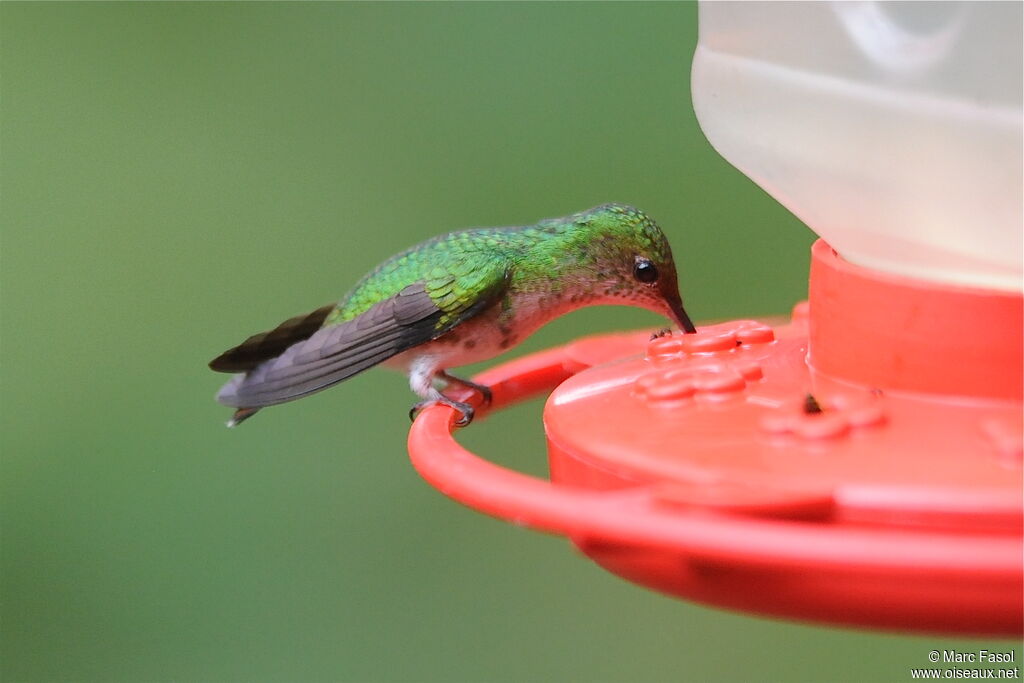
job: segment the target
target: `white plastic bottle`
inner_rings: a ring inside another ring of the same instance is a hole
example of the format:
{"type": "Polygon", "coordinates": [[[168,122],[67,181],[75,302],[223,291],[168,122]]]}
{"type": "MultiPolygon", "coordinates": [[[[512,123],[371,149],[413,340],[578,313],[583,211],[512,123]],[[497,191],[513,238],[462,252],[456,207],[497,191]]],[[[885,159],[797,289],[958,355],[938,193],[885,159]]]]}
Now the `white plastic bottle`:
{"type": "Polygon", "coordinates": [[[855,2],[849,0],[824,2],[700,2],[699,43],[693,63],[692,92],[697,117],[710,142],[720,153],[793,212],[843,256],[856,264],[913,277],[1006,290],[1021,291],[1024,184],[1022,173],[1022,2],[855,2]]]}

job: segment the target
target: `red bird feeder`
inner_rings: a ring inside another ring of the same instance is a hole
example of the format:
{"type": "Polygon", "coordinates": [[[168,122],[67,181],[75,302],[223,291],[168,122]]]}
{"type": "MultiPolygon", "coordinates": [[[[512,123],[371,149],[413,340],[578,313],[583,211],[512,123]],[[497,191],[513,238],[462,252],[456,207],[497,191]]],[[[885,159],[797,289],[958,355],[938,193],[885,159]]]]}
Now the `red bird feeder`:
{"type": "Polygon", "coordinates": [[[711,144],[824,237],[813,246],[808,302],[796,305],[788,322],[741,320],[701,327],[695,335],[620,334],[589,338],[503,365],[474,378],[494,390],[494,409],[553,389],[544,411],[551,481],[540,480],[494,465],[461,448],[450,435],[455,413],[444,406],[429,407],[415,422],[408,441],[413,464],[430,483],[461,503],[519,525],[564,535],[595,562],[626,579],[675,596],[735,610],[836,624],[939,633],[1018,635],[1024,630],[1024,556],[1022,488],[1021,103],[1020,3],[937,4],[927,3],[702,3],[701,38],[694,64],[694,103],[711,144]],[[991,45],[1016,45],[1013,61],[993,63],[991,45]],[[907,25],[900,12],[936,14],[907,25]]]}

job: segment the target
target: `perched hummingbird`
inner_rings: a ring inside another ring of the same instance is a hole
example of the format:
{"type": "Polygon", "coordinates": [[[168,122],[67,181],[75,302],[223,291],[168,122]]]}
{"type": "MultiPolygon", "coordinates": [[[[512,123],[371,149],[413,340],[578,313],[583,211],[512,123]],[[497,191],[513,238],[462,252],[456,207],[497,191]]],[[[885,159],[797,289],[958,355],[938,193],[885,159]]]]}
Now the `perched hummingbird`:
{"type": "Polygon", "coordinates": [[[237,409],[227,426],[237,425],[264,407],[298,399],[333,385],[380,363],[408,372],[411,390],[423,399],[409,414],[438,401],[461,412],[460,427],[472,421],[473,406],[447,398],[436,386],[462,385],[478,391],[485,402],[490,400],[489,388],[447,374],[450,368],[491,358],[514,346],[555,317],[584,306],[600,304],[635,305],[667,316],[689,334],[697,331],[683,308],[677,284],[676,270],[669,244],[658,225],[641,210],[621,204],[607,204],[587,211],[526,226],[468,229],[433,238],[385,261],[366,276],[339,302],[288,320],[271,331],[255,335],[209,362],[210,369],[238,374],[219,391],[217,401],[237,409]]]}

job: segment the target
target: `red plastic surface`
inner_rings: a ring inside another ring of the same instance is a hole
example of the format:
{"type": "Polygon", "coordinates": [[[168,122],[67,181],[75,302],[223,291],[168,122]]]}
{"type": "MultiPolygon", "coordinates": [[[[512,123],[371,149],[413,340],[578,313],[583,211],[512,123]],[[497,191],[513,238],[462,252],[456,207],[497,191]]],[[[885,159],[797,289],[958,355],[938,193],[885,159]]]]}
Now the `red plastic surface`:
{"type": "Polygon", "coordinates": [[[861,268],[844,261],[821,239],[813,246],[810,299],[814,314],[810,320],[811,363],[821,374],[850,379],[864,386],[946,394],[951,396],[1000,398],[1020,401],[1024,379],[1021,343],[1024,312],[1020,294],[916,281],[861,268]]]}
{"type": "MultiPolygon", "coordinates": [[[[409,442],[413,463],[426,479],[458,501],[513,522],[568,536],[597,563],[627,578],[667,593],[733,609],[835,623],[938,632],[1010,634],[1022,631],[1021,398],[950,397],[944,394],[885,390],[846,374],[841,381],[812,370],[806,363],[808,308],[803,304],[787,326],[740,320],[701,328],[698,334],[655,339],[639,334],[591,338],[502,366],[475,378],[494,387],[495,408],[557,386],[545,409],[552,483],[528,477],[485,462],[459,446],[449,434],[454,412],[442,406],[426,410],[413,426],[409,442]],[[823,412],[806,412],[806,393],[812,393],[823,412]],[[644,355],[606,363],[639,352],[644,355]]],[[[830,250],[815,249],[816,278],[830,250]]],[[[905,339],[915,339],[916,329],[907,323],[905,339]]]]}

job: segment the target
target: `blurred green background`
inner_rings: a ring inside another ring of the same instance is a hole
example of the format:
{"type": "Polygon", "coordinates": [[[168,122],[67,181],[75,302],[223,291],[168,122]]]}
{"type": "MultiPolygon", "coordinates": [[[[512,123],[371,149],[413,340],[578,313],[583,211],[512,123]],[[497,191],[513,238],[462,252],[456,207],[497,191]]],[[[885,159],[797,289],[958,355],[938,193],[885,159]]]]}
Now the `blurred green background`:
{"type": "MultiPolygon", "coordinates": [[[[688,73],[696,39],[696,6],[684,4],[1,4],[2,91],[2,678],[9,681],[440,681],[907,680],[910,666],[924,666],[926,651],[955,641],[862,633],[744,617],[663,598],[604,573],[557,539],[511,527],[457,506],[420,480],[404,455],[411,396],[401,375],[376,370],[307,400],[268,411],[236,431],[223,428],[229,412],[211,399],[224,377],[206,370],[208,359],[249,334],[340,297],[364,271],[397,250],[451,228],[536,221],[613,200],[637,204],[659,219],[674,244],[689,312],[697,319],[784,313],[805,293],[810,232],[708,147],[691,110],[688,73]]],[[[532,473],[545,471],[538,401],[474,425],[461,440],[499,461],[532,473]]],[[[546,328],[515,354],[563,342],[583,333],[663,324],[652,314],[611,307],[578,312],[546,328]]]]}

